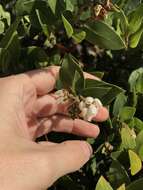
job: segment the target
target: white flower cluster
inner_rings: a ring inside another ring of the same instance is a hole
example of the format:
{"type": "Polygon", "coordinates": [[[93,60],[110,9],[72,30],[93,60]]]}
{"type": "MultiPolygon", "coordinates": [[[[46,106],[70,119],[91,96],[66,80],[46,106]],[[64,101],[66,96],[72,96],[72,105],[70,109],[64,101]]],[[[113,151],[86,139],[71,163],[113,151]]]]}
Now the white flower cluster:
{"type": "MultiPolygon", "coordinates": [[[[93,119],[97,114],[100,108],[103,106],[100,100],[97,98],[90,97],[82,98],[81,102],[79,97],[76,98],[65,89],[61,89],[63,90],[59,90],[55,92],[55,94],[57,97],[57,103],[60,104],[61,104],[68,100],[72,100],[74,105],[75,102],[77,106],[80,111],[80,113],[79,116],[84,119],[83,120],[91,122],[93,119]]],[[[77,110],[74,110],[76,109],[72,110],[74,112],[77,110]]]]}
{"type": "Polygon", "coordinates": [[[102,105],[102,104],[100,100],[96,98],[90,97],[86,97],[85,100],[84,100],[79,103],[79,107],[80,111],[81,111],[80,116],[81,117],[86,121],[87,121],[91,122],[92,120],[97,114],[99,110],[100,107],[101,109],[102,105]]]}

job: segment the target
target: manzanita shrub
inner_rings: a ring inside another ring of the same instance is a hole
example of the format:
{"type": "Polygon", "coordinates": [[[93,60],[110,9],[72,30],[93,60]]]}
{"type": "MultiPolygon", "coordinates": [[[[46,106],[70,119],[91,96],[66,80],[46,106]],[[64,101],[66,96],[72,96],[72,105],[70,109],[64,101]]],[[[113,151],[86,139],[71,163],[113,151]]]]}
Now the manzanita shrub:
{"type": "MultiPolygon", "coordinates": [[[[97,113],[98,109],[102,104],[108,108],[110,113],[110,118],[105,122],[99,125],[101,133],[97,139],[88,138],[87,140],[93,147],[94,153],[90,161],[79,171],[62,178],[49,189],[76,190],[138,190],[142,189],[143,183],[143,173],[142,169],[143,153],[143,111],[142,107],[143,95],[143,68],[134,62],[128,74],[131,73],[129,77],[125,76],[124,84],[120,86],[117,78],[112,85],[112,80],[108,80],[110,83],[101,80],[85,79],[83,71],[87,71],[102,79],[106,69],[105,75],[108,75],[106,68],[106,62],[112,61],[109,74],[118,65],[116,57],[121,57],[122,61],[126,60],[126,56],[130,57],[142,51],[143,29],[143,4],[141,0],[41,0],[0,0],[0,75],[3,76],[52,65],[57,65],[61,66],[59,77],[56,87],[59,103],[69,99],[73,101],[69,109],[69,113],[72,118],[79,117],[90,122],[96,123],[92,119],[93,114],[97,113]],[[94,63],[97,65],[102,56],[106,58],[99,72],[94,63]],[[93,61],[93,65],[88,63],[93,61]]],[[[77,139],[78,137],[62,134],[49,134],[48,138],[59,142],[66,139],[77,139]]],[[[124,62],[123,68],[129,64],[124,62]]],[[[119,73],[122,68],[118,68],[119,73]]],[[[143,55],[139,57],[142,59],[143,55]]]]}

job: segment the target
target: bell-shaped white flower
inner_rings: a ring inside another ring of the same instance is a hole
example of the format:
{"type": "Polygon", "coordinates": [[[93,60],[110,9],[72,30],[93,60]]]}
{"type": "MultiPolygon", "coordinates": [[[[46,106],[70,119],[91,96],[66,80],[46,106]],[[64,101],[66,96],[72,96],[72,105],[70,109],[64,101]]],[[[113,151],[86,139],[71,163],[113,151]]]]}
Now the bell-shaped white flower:
{"type": "Polygon", "coordinates": [[[94,98],[92,97],[87,97],[85,100],[85,104],[90,105],[94,102],[94,98]]]}
{"type": "Polygon", "coordinates": [[[86,114],[84,118],[84,120],[91,122],[93,118],[97,115],[98,111],[98,109],[99,108],[95,107],[95,105],[91,104],[88,108],[86,114]]]}
{"type": "Polygon", "coordinates": [[[91,122],[96,115],[97,115],[98,111],[100,108],[101,106],[102,108],[102,104],[100,100],[96,98],[95,99],[92,97],[86,97],[85,100],[84,100],[79,103],[79,107],[80,111],[81,111],[80,116],[81,117],[86,121],[87,121],[91,122]]]}
{"type": "Polygon", "coordinates": [[[99,108],[103,106],[101,102],[98,98],[95,98],[93,104],[97,107],[99,108]]]}

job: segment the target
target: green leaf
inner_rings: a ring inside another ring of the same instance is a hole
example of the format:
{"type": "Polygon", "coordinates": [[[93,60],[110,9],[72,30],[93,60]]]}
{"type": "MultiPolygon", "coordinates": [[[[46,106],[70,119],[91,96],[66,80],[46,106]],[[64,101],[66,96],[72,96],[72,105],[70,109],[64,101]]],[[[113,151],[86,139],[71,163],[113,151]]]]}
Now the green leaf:
{"type": "Polygon", "coordinates": [[[17,16],[30,15],[32,12],[33,11],[36,9],[40,9],[41,7],[46,6],[48,5],[46,0],[17,0],[15,5],[15,9],[17,16]]]}
{"type": "Polygon", "coordinates": [[[48,57],[46,53],[42,48],[34,46],[31,46],[27,48],[26,57],[27,57],[29,61],[29,64],[33,65],[31,64],[33,64],[37,67],[35,68],[39,68],[42,67],[47,66],[48,62],[48,57]]]}
{"type": "Polygon", "coordinates": [[[65,0],[66,6],[66,10],[69,11],[73,12],[74,10],[74,5],[72,1],[73,0],[65,0]]]}
{"type": "Polygon", "coordinates": [[[136,144],[135,151],[137,152],[143,162],[143,131],[142,131],[137,135],[136,140],[136,144]]]}
{"type": "Polygon", "coordinates": [[[143,25],[141,25],[141,26],[135,33],[130,36],[129,40],[129,44],[131,48],[133,48],[137,47],[138,44],[140,40],[143,33],[143,25]]]}
{"type": "Polygon", "coordinates": [[[15,6],[16,13],[18,16],[22,16],[28,14],[30,14],[33,9],[34,6],[36,2],[36,0],[17,0],[15,6]]]}
{"type": "Polygon", "coordinates": [[[127,106],[121,108],[119,113],[119,117],[121,121],[121,122],[128,121],[132,119],[136,111],[136,108],[127,106]]]}
{"type": "Polygon", "coordinates": [[[126,185],[130,183],[130,179],[128,175],[128,174],[125,169],[120,163],[118,160],[113,160],[111,165],[109,169],[109,171],[107,175],[110,182],[114,188],[116,188],[124,183],[126,184],[126,185]]]}
{"type": "Polygon", "coordinates": [[[73,33],[72,37],[75,41],[76,43],[80,43],[81,42],[85,39],[86,35],[87,34],[83,31],[76,31],[78,32],[74,32],[74,35],[73,33]]]}
{"type": "Polygon", "coordinates": [[[120,186],[117,190],[126,190],[125,185],[126,184],[124,184],[120,186]]]}
{"type": "Polygon", "coordinates": [[[130,86],[130,91],[133,92],[135,91],[135,93],[139,93],[143,94],[143,68],[140,68],[132,72],[130,76],[128,81],[130,86]]]}
{"type": "Polygon", "coordinates": [[[143,144],[143,131],[142,131],[137,135],[136,140],[136,151],[138,152],[140,148],[143,144]]]}
{"type": "Polygon", "coordinates": [[[105,105],[109,105],[116,97],[116,96],[122,92],[123,92],[125,91],[121,88],[117,86],[113,85],[111,89],[103,98],[103,104],[105,105]]]}
{"type": "Polygon", "coordinates": [[[120,111],[127,102],[127,95],[126,97],[124,93],[120,93],[117,97],[114,103],[113,110],[113,112],[114,116],[118,116],[118,115],[120,111]]]}
{"type": "Polygon", "coordinates": [[[89,73],[95,76],[100,79],[102,79],[104,76],[104,72],[94,71],[96,72],[91,72],[89,73]]]}
{"type": "Polygon", "coordinates": [[[48,33],[52,32],[52,27],[56,25],[58,21],[58,20],[52,12],[50,8],[47,3],[43,1],[39,2],[39,0],[38,0],[36,4],[35,3],[34,7],[29,14],[31,15],[29,15],[30,21],[30,23],[34,29],[35,31],[35,28],[39,30],[37,31],[41,31],[41,28],[46,36],[50,35],[48,33]]]}
{"type": "Polygon", "coordinates": [[[143,9],[143,4],[141,3],[138,7],[131,12],[128,17],[129,19],[129,29],[128,27],[129,34],[132,34],[138,31],[141,26],[143,19],[143,13],[142,15],[143,9]]]}
{"type": "Polygon", "coordinates": [[[60,79],[63,85],[63,87],[71,90],[75,93],[79,93],[84,87],[84,78],[83,73],[80,67],[77,63],[75,59],[70,54],[66,54],[62,62],[62,66],[60,70],[60,79]]]}
{"type": "Polygon", "coordinates": [[[134,149],[136,146],[136,142],[131,129],[127,126],[129,125],[123,124],[123,126],[121,130],[121,144],[120,148],[121,150],[124,149],[134,149]]]}
{"type": "Polygon", "coordinates": [[[134,151],[130,150],[128,151],[129,155],[130,163],[131,175],[134,175],[138,173],[142,168],[142,163],[140,158],[139,157],[134,151]]]}
{"type": "Polygon", "coordinates": [[[86,10],[82,11],[81,15],[80,16],[80,20],[84,21],[89,18],[91,17],[91,9],[89,8],[86,10]]]}
{"type": "Polygon", "coordinates": [[[11,42],[7,48],[2,48],[2,51],[0,53],[0,57],[1,63],[0,61],[1,68],[3,73],[8,74],[10,72],[16,72],[17,68],[18,70],[17,66],[19,62],[20,50],[20,45],[19,41],[18,36],[16,33],[13,37],[11,42]]]}
{"type": "Polygon", "coordinates": [[[128,28],[129,23],[128,22],[128,18],[125,13],[123,9],[122,9],[116,5],[117,6],[113,6],[117,9],[115,10],[117,11],[111,12],[111,26],[113,23],[116,27],[116,31],[118,34],[123,36],[126,35],[128,28]]]}
{"type": "Polygon", "coordinates": [[[19,23],[20,21],[19,17],[18,19],[16,19],[14,23],[10,26],[6,32],[4,37],[2,39],[0,43],[1,52],[0,53],[0,58],[1,62],[0,62],[3,72],[6,73],[9,71],[9,66],[12,70],[13,68],[13,73],[16,66],[16,64],[18,64],[20,52],[20,43],[18,37],[17,30],[16,32],[19,23]],[[14,64],[13,62],[14,59],[14,64]]]}
{"type": "Polygon", "coordinates": [[[55,14],[56,10],[57,0],[48,0],[48,3],[53,13],[55,14]]]}
{"type": "Polygon", "coordinates": [[[48,63],[49,61],[49,65],[56,65],[60,66],[60,62],[61,58],[60,54],[57,52],[55,53],[54,51],[54,54],[50,56],[48,63]]]}
{"type": "Polygon", "coordinates": [[[109,183],[109,181],[108,183],[102,175],[98,181],[97,186],[96,184],[96,189],[94,190],[113,190],[113,189],[109,183]]]}
{"type": "Polygon", "coordinates": [[[72,37],[74,31],[73,30],[72,26],[64,16],[63,14],[62,16],[62,20],[66,31],[67,35],[69,38],[72,37]]]}
{"type": "Polygon", "coordinates": [[[0,34],[4,33],[4,29],[5,27],[4,23],[1,21],[0,22],[0,34]]]}
{"type": "Polygon", "coordinates": [[[66,175],[62,177],[56,182],[57,187],[58,186],[60,186],[60,188],[65,189],[69,189],[70,186],[70,190],[82,190],[83,189],[81,185],[77,183],[75,183],[77,182],[73,180],[70,176],[66,175]]]}
{"type": "Polygon", "coordinates": [[[140,75],[137,80],[136,85],[136,92],[139,93],[143,94],[143,75],[140,75]]]}
{"type": "Polygon", "coordinates": [[[141,145],[139,150],[138,153],[138,154],[142,161],[143,161],[143,145],[141,145]]]}
{"type": "MultiPolygon", "coordinates": [[[[4,10],[1,4],[0,5],[0,22],[3,22],[3,25],[6,20],[8,26],[10,26],[11,20],[11,18],[10,13],[4,10]]],[[[0,30],[1,30],[2,25],[1,23],[0,30]]]]}
{"type": "Polygon", "coordinates": [[[131,120],[133,117],[136,111],[136,108],[127,106],[125,106],[121,108],[119,113],[119,117],[122,122],[131,120]]]}
{"type": "Polygon", "coordinates": [[[89,96],[96,98],[99,98],[101,101],[102,103],[102,100],[105,94],[107,94],[111,89],[111,87],[90,87],[92,88],[88,87],[90,88],[86,88],[81,91],[81,95],[86,97],[89,96]]]}
{"type": "Polygon", "coordinates": [[[86,33],[86,37],[87,41],[88,41],[93,44],[99,45],[100,47],[113,50],[117,50],[122,49],[126,47],[125,44],[119,35],[114,31],[112,27],[106,24],[105,22],[101,21],[97,20],[99,21],[89,22],[89,23],[85,25],[84,30],[86,33]]]}
{"type": "Polygon", "coordinates": [[[127,16],[126,16],[124,11],[123,11],[121,8],[119,13],[118,13],[120,18],[120,22],[121,28],[122,33],[125,35],[127,31],[129,25],[127,16]]]}
{"type": "Polygon", "coordinates": [[[80,81],[81,81],[81,73],[76,70],[74,76],[72,83],[72,89],[75,89],[76,91],[77,87],[77,82],[80,81]]]}
{"type": "Polygon", "coordinates": [[[117,160],[118,158],[119,157],[120,157],[123,152],[122,150],[118,150],[120,151],[116,151],[111,153],[111,157],[113,160],[117,160]]]}
{"type": "Polygon", "coordinates": [[[142,121],[139,119],[135,117],[134,118],[134,127],[137,132],[141,132],[139,131],[143,130],[143,121],[142,121]]]}
{"type": "Polygon", "coordinates": [[[6,48],[7,49],[13,38],[17,33],[16,31],[19,23],[20,22],[20,18],[17,18],[14,23],[10,26],[6,32],[4,37],[2,39],[0,43],[0,47],[2,48],[6,48]]]}
{"type": "Polygon", "coordinates": [[[92,171],[93,176],[95,176],[97,169],[97,165],[96,158],[93,158],[91,162],[90,167],[92,171]]]}
{"type": "Polygon", "coordinates": [[[103,104],[103,105],[107,105],[112,102],[115,97],[122,92],[124,92],[124,90],[117,86],[101,81],[98,80],[86,79],[85,82],[86,80],[85,84],[85,88],[95,88],[99,87],[105,89],[103,88],[109,89],[110,87],[110,89],[106,94],[105,93],[103,97],[101,94],[102,98],[102,99],[100,98],[103,104]]]}
{"type": "Polygon", "coordinates": [[[44,19],[42,17],[40,10],[36,9],[35,11],[40,25],[45,35],[49,37],[49,32],[47,24],[46,24],[44,19]]]}
{"type": "Polygon", "coordinates": [[[143,178],[141,178],[133,182],[125,188],[127,189],[125,190],[142,190],[143,184],[143,178]]]}

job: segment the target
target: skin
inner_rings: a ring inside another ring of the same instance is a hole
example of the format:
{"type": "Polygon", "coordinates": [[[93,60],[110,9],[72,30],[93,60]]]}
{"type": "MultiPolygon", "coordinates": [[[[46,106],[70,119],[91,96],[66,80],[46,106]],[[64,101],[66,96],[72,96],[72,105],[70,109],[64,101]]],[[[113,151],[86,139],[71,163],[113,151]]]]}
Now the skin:
{"type": "MultiPolygon", "coordinates": [[[[56,79],[58,78],[59,67],[52,66],[42,70],[38,70],[26,73],[0,79],[0,121],[1,125],[0,140],[0,185],[2,190],[45,190],[49,187],[60,177],[68,173],[76,171],[84,165],[89,159],[92,153],[92,148],[86,141],[68,141],[58,144],[50,142],[43,142],[37,143],[33,141],[37,138],[52,131],[70,133],[88,137],[94,137],[96,138],[99,133],[99,128],[95,125],[89,123],[79,119],[71,120],[66,114],[67,104],[63,105],[57,104],[55,95],[52,92],[55,86],[56,79]]],[[[108,111],[103,106],[95,118],[96,121],[105,121],[108,117],[108,111]]],[[[94,77],[85,73],[85,77],[90,78],[94,78],[94,77]]]]}

